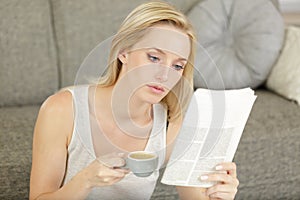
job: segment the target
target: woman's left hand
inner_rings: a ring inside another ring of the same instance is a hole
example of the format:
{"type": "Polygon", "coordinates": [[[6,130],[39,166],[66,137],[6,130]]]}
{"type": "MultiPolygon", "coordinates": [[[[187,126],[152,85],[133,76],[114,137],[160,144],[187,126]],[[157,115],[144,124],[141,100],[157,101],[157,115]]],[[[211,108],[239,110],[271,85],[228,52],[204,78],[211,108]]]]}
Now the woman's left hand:
{"type": "Polygon", "coordinates": [[[208,197],[209,195],[210,200],[218,199],[227,200],[233,200],[237,192],[237,187],[238,189],[239,182],[237,178],[236,168],[236,164],[232,162],[227,162],[229,163],[221,163],[216,166],[216,170],[220,172],[221,173],[215,173],[211,174],[203,175],[199,178],[203,181],[209,181],[207,182],[213,181],[218,183],[207,189],[206,194],[208,197]]]}

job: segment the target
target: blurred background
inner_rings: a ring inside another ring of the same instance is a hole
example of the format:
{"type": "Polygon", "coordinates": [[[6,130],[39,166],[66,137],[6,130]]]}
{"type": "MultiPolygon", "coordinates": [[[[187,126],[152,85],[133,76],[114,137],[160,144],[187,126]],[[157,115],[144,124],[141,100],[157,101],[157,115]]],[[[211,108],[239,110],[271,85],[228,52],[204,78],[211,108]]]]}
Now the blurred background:
{"type": "Polygon", "coordinates": [[[300,26],[300,0],[279,0],[279,6],[284,18],[285,23],[290,24],[292,24],[300,26]]]}

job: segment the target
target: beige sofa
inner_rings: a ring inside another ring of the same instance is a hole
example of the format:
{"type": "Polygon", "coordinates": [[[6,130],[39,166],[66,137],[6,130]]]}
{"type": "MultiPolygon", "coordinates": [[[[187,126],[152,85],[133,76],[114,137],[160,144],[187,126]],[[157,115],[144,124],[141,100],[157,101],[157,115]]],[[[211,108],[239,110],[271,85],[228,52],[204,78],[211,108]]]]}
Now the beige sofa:
{"type": "MultiPolygon", "coordinates": [[[[1,170],[0,199],[28,199],[30,169],[31,165],[31,157],[32,137],[34,125],[40,105],[47,97],[63,87],[72,85],[78,68],[85,56],[100,42],[114,33],[126,15],[143,0],[130,1],[112,0],[90,0],[86,1],[78,0],[1,0],[0,5],[0,105],[0,166],[1,170]]],[[[237,199],[299,199],[300,195],[300,154],[300,107],[293,103],[269,91],[262,86],[255,91],[258,97],[244,132],[234,160],[237,164],[240,183],[237,199]]],[[[158,183],[152,199],[179,199],[175,188],[158,183]]],[[[196,0],[170,0],[186,14],[198,1],[196,0]]]]}

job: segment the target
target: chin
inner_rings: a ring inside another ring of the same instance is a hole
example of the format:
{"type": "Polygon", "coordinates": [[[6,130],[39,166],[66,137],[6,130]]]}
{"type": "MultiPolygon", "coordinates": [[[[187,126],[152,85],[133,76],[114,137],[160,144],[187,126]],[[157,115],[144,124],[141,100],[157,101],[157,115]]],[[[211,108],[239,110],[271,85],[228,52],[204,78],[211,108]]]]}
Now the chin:
{"type": "Polygon", "coordinates": [[[147,99],[146,102],[150,104],[157,104],[161,102],[162,98],[156,99],[152,98],[154,99],[147,99]]]}
{"type": "Polygon", "coordinates": [[[153,95],[147,95],[144,100],[148,103],[151,104],[156,104],[161,102],[162,100],[166,95],[161,96],[153,95]]]}

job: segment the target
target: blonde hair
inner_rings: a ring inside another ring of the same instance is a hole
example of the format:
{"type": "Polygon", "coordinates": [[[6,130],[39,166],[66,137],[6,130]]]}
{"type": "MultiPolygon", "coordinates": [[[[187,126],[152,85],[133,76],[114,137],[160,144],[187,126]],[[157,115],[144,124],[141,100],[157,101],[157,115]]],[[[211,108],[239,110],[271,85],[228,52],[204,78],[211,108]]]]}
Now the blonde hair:
{"type": "Polygon", "coordinates": [[[118,78],[122,65],[121,61],[118,58],[118,54],[123,50],[128,49],[138,42],[146,33],[146,29],[160,23],[164,23],[172,25],[181,30],[189,36],[191,45],[190,54],[186,65],[183,72],[183,77],[166,96],[162,101],[168,106],[168,121],[172,121],[177,119],[181,119],[183,112],[186,108],[193,90],[193,68],[195,49],[195,43],[196,39],[194,31],[186,16],[170,4],[160,1],[153,1],[142,4],[134,9],[125,19],[116,35],[114,37],[112,44],[108,62],[109,64],[106,73],[100,80],[98,84],[102,86],[110,86],[115,84],[118,78]],[[188,82],[188,88],[185,82],[188,82]]]}

